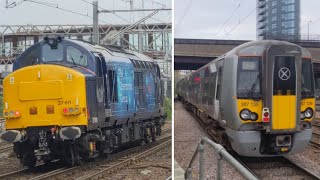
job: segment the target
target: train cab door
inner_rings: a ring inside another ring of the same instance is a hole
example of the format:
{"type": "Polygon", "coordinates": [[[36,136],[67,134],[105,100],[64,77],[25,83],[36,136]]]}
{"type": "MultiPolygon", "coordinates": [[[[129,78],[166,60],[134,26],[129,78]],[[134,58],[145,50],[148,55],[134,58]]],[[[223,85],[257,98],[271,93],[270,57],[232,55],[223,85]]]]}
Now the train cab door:
{"type": "Polygon", "coordinates": [[[221,91],[222,75],[222,67],[223,69],[222,65],[223,61],[220,61],[216,64],[218,64],[217,74],[216,83],[214,103],[214,114],[213,118],[217,120],[219,116],[220,103],[221,91]]]}
{"type": "Polygon", "coordinates": [[[216,92],[217,73],[217,70],[216,63],[211,63],[209,67],[210,74],[209,75],[209,82],[208,105],[208,114],[212,117],[214,118],[214,114],[215,110],[214,108],[216,92]]]}
{"type": "Polygon", "coordinates": [[[103,122],[104,124],[105,114],[105,92],[106,86],[105,88],[106,76],[106,65],[104,59],[102,55],[97,53],[94,53],[96,66],[96,99],[98,115],[98,123],[101,128],[102,124],[103,122]]]}
{"type": "Polygon", "coordinates": [[[269,48],[268,53],[267,73],[267,77],[271,77],[267,85],[268,89],[266,93],[267,94],[266,105],[271,111],[271,131],[286,131],[295,130],[299,127],[300,117],[300,108],[298,108],[297,104],[300,104],[301,94],[301,90],[298,84],[300,84],[301,80],[301,52],[299,48],[295,47],[286,48],[282,48],[278,46],[273,47],[269,48]]]}

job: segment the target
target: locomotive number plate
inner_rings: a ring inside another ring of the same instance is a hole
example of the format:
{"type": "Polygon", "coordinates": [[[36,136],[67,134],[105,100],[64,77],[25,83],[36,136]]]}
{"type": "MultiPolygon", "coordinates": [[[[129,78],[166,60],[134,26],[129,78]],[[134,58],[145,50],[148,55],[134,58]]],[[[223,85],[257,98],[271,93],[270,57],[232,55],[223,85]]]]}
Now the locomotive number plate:
{"type": "Polygon", "coordinates": [[[64,101],[58,101],[58,105],[71,105],[72,103],[72,101],[70,100],[66,100],[64,101]]]}

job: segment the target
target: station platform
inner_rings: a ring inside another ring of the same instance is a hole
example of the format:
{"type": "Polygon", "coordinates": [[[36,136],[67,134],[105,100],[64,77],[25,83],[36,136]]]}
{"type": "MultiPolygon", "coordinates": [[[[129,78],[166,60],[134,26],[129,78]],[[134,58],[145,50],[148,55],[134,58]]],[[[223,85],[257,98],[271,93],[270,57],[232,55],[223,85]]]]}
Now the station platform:
{"type": "Polygon", "coordinates": [[[184,174],[185,172],[177,162],[174,158],[174,180],[184,180],[184,174]]]}

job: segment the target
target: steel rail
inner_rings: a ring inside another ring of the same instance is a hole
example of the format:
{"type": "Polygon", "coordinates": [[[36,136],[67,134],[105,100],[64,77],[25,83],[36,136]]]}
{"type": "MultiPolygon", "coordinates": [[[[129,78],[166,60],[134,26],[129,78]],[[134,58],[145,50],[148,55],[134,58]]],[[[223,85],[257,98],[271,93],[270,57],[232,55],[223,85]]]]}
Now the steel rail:
{"type": "Polygon", "coordinates": [[[0,149],[0,153],[3,153],[8,151],[12,149],[13,149],[13,145],[9,144],[11,145],[4,146],[6,147],[1,147],[0,149]]]}
{"type": "MultiPolygon", "coordinates": [[[[122,159],[122,157],[142,151],[144,152],[144,150],[154,146],[155,143],[159,143],[165,140],[170,137],[171,140],[171,134],[170,136],[166,136],[154,142],[147,144],[143,146],[134,147],[117,153],[112,155],[109,157],[96,162],[95,164],[104,163],[102,162],[112,161],[110,162],[111,164],[113,160],[122,159]]],[[[71,172],[80,168],[82,167],[80,166],[77,166],[69,168],[65,167],[59,168],[48,172],[31,178],[33,180],[41,180],[46,179],[59,175],[71,172]]],[[[9,177],[13,175],[15,175],[22,172],[23,171],[9,173],[8,174],[3,177],[9,177]]],[[[171,133],[172,129],[171,128],[167,128],[163,130],[162,133],[171,133]]],[[[23,173],[24,172],[29,169],[24,169],[23,173]]],[[[0,177],[1,179],[1,175],[0,177]]]]}
{"type": "MultiPolygon", "coordinates": [[[[285,162],[282,164],[289,164],[289,167],[300,171],[303,175],[310,177],[312,179],[316,179],[320,180],[320,176],[319,176],[300,165],[293,161],[287,157],[286,156],[285,156],[278,157],[280,161],[281,159],[279,158],[282,158],[285,162]]],[[[246,168],[258,178],[260,179],[264,179],[265,178],[260,176],[255,172],[259,172],[259,171],[264,168],[259,168],[255,169],[249,167],[245,161],[240,158],[240,157],[236,155],[235,158],[246,168]]],[[[256,163],[267,163],[267,161],[260,161],[262,162],[256,161],[256,163]]],[[[274,161],[269,161],[272,163],[274,163],[274,161]]],[[[254,166],[257,167],[259,166],[254,166]]],[[[274,156],[273,158],[275,158],[274,156]]],[[[287,165],[286,167],[288,167],[287,165]]]]}
{"type": "Polygon", "coordinates": [[[114,171],[121,169],[129,165],[131,165],[138,161],[139,161],[142,159],[152,155],[160,151],[169,146],[171,146],[171,136],[168,136],[165,141],[160,144],[156,145],[156,146],[141,153],[133,157],[126,159],[125,159],[122,161],[109,167],[107,167],[99,171],[92,174],[89,174],[85,176],[79,178],[76,180],[86,180],[92,178],[98,177],[104,174],[111,173],[114,171]]]}

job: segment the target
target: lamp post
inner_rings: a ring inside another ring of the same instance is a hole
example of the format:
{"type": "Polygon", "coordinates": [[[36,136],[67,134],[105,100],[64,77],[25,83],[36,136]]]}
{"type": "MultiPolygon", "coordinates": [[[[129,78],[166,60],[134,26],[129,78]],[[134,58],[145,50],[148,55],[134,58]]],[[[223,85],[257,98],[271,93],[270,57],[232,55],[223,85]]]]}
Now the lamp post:
{"type": "Polygon", "coordinates": [[[313,21],[309,21],[308,24],[308,36],[307,37],[309,41],[309,24],[313,21]]]}

